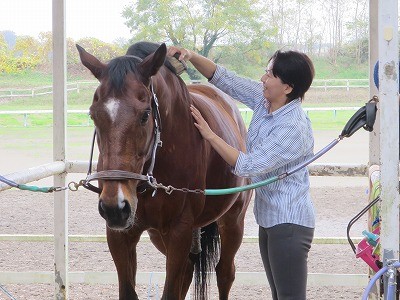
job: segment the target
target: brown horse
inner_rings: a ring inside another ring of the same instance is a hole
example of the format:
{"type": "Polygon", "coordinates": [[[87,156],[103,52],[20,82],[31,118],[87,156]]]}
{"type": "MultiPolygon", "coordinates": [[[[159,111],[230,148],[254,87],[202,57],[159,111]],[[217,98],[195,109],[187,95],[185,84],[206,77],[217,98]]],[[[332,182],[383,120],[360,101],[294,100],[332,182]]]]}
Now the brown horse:
{"type": "Polygon", "coordinates": [[[186,85],[176,73],[166,57],[166,46],[145,42],[140,42],[130,47],[126,56],[118,57],[105,64],[77,45],[82,62],[101,83],[95,92],[90,110],[97,132],[99,152],[97,180],[99,180],[99,211],[107,224],[107,241],[118,272],[119,288],[119,299],[139,299],[135,290],[137,266],[136,246],[143,232],[147,231],[153,244],[166,256],[166,277],[162,299],[177,300],[185,298],[196,270],[196,299],[206,299],[207,267],[215,267],[220,299],[227,299],[235,277],[234,259],[243,237],[245,213],[251,196],[251,192],[219,196],[207,196],[198,190],[240,186],[248,182],[234,175],[231,169],[202,137],[194,125],[189,107],[192,103],[199,109],[214,131],[234,147],[244,150],[245,127],[239,112],[232,99],[217,89],[207,85],[186,85]],[[206,258],[213,254],[215,262],[211,262],[206,258]],[[147,188],[143,192],[143,183],[147,183],[147,188]],[[166,188],[162,183],[177,189],[166,188]],[[154,188],[164,187],[155,192],[154,188]]]}

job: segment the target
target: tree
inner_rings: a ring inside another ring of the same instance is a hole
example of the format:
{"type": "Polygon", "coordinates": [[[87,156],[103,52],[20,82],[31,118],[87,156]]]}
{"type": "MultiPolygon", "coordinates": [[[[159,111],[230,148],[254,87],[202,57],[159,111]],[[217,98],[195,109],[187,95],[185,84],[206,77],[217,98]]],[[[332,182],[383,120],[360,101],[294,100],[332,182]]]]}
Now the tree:
{"type": "Polygon", "coordinates": [[[348,23],[347,21],[346,28],[348,29],[350,37],[354,52],[354,57],[359,65],[360,64],[368,59],[368,15],[368,3],[364,0],[353,0],[352,3],[354,7],[353,12],[353,16],[348,23]]]}
{"type": "MultiPolygon", "coordinates": [[[[261,12],[256,5],[257,1],[245,0],[189,0],[185,1],[173,0],[139,0],[124,8],[123,15],[126,19],[126,24],[134,35],[132,41],[147,40],[159,42],[165,41],[176,45],[180,45],[193,50],[206,57],[210,57],[211,51],[215,46],[228,44],[245,43],[252,44],[254,40],[267,39],[263,34],[266,30],[260,20],[261,12]]],[[[188,70],[189,76],[193,79],[198,77],[194,70],[188,70]]]]}
{"type": "Polygon", "coordinates": [[[2,34],[0,34],[0,55],[6,55],[8,52],[8,46],[6,41],[2,34]]]}
{"type": "Polygon", "coordinates": [[[13,50],[14,52],[14,56],[19,57],[29,57],[33,59],[38,59],[39,53],[39,47],[40,49],[39,43],[36,39],[30,36],[17,36],[16,42],[15,46],[13,50]]]}

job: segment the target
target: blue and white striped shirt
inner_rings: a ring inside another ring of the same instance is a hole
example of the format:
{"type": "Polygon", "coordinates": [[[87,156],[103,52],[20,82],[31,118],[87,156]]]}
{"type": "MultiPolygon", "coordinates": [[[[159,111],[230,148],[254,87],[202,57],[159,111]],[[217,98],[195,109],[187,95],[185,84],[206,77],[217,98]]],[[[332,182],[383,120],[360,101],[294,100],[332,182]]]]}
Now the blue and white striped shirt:
{"type": "MultiPolygon", "coordinates": [[[[233,72],[227,70],[221,66],[217,66],[217,70],[210,82],[223,91],[253,110],[253,116],[248,129],[248,134],[246,143],[247,153],[240,152],[234,171],[236,175],[244,177],[251,177],[253,182],[258,182],[281,174],[302,163],[313,155],[314,140],[310,121],[302,108],[300,99],[295,99],[272,113],[269,113],[269,102],[263,95],[263,86],[261,82],[239,77],[233,72]]],[[[309,189],[310,185],[308,169],[306,167],[283,179],[256,189],[255,196],[254,212],[257,223],[261,226],[267,228],[284,223],[291,223],[313,228],[315,224],[315,215],[309,189]]]]}

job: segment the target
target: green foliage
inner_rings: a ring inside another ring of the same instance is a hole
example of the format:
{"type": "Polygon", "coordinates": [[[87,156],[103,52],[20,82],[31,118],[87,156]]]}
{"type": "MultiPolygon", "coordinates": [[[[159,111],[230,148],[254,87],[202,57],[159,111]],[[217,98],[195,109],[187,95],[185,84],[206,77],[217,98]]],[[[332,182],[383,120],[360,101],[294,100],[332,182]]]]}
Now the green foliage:
{"type": "Polygon", "coordinates": [[[4,37],[2,36],[4,35],[0,35],[0,55],[6,55],[8,50],[8,46],[6,41],[4,37]]]}
{"type": "MultiPolygon", "coordinates": [[[[113,58],[124,54],[124,49],[120,48],[116,45],[104,42],[96,38],[84,38],[77,41],[76,43],[95,56],[100,60],[105,62],[113,58]]],[[[79,57],[78,52],[75,47],[75,51],[71,51],[71,62],[79,62],[79,57]]]]}
{"type": "Polygon", "coordinates": [[[22,57],[13,57],[8,55],[0,54],[0,74],[3,73],[7,73],[9,74],[22,72],[28,70],[32,70],[36,68],[40,62],[36,59],[38,58],[22,57]]]}
{"type": "MultiPolygon", "coordinates": [[[[254,1],[244,0],[218,1],[194,0],[183,1],[171,0],[140,0],[124,8],[123,15],[127,20],[126,24],[134,35],[132,42],[147,40],[159,42],[166,41],[175,45],[180,45],[193,50],[209,58],[213,48],[218,45],[250,44],[257,46],[253,50],[260,50],[260,45],[267,40],[266,30],[259,17],[261,13],[254,1]]],[[[189,70],[189,74],[193,79],[198,78],[193,70],[189,70]]],[[[219,59],[216,55],[213,59],[219,59]]]]}

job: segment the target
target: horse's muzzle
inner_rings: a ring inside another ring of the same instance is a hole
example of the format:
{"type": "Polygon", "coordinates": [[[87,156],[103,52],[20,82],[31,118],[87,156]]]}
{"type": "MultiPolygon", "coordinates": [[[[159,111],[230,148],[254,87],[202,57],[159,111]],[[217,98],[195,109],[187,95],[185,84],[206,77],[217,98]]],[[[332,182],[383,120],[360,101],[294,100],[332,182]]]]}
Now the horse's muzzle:
{"type": "Polygon", "coordinates": [[[98,208],[100,214],[106,221],[109,228],[117,230],[124,230],[130,228],[132,225],[132,211],[131,206],[127,200],[123,200],[122,205],[113,206],[109,206],[104,203],[100,197],[99,201],[98,208]]]}

